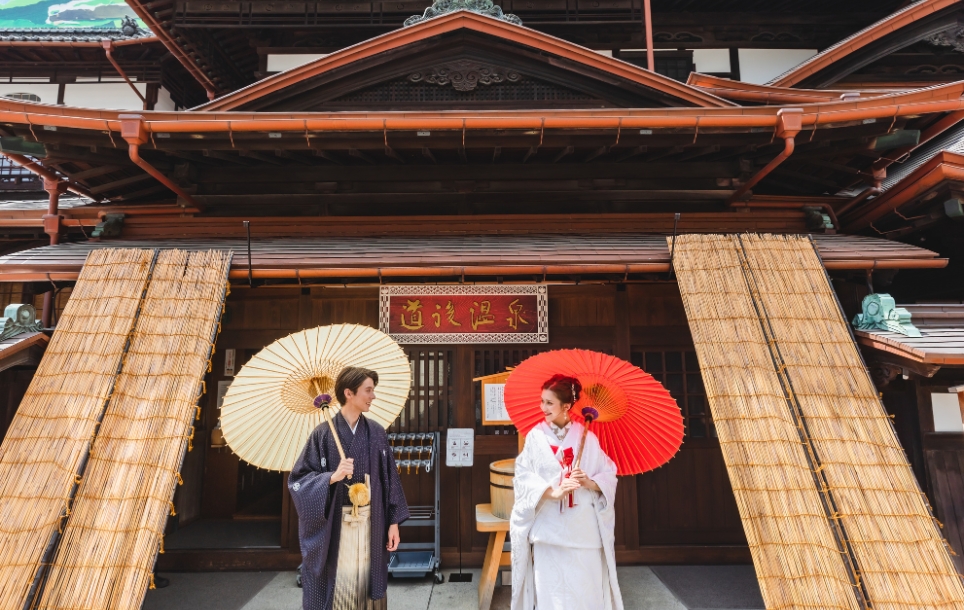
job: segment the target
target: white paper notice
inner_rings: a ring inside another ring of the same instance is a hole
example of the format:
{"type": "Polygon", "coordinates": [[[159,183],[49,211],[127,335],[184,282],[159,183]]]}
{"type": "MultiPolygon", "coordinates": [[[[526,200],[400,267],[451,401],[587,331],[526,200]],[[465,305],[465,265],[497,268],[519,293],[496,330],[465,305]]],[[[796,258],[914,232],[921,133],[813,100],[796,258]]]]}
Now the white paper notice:
{"type": "Polygon", "coordinates": [[[469,467],[473,466],[474,451],[474,442],[475,430],[471,428],[451,428],[447,430],[446,453],[446,465],[450,467],[469,467]]]}
{"type": "Polygon", "coordinates": [[[504,401],[504,392],[505,384],[497,384],[489,383],[484,385],[484,397],[485,419],[490,422],[495,421],[506,421],[510,420],[504,401]]]}
{"type": "Polygon", "coordinates": [[[235,374],[236,350],[231,348],[225,350],[225,364],[224,375],[227,377],[233,377],[235,374]]]}

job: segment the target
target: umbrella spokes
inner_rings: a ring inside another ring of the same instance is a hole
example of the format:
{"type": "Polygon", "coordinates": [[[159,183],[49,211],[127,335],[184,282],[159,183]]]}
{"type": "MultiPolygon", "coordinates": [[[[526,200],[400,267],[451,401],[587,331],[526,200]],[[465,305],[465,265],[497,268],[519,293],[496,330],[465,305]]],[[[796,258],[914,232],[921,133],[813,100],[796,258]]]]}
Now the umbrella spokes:
{"type": "Polygon", "coordinates": [[[618,420],[625,414],[628,408],[628,400],[624,391],[599,375],[590,373],[575,375],[583,385],[583,389],[580,398],[573,407],[573,412],[581,414],[583,407],[590,406],[594,407],[599,414],[596,420],[601,423],[618,420]]]}

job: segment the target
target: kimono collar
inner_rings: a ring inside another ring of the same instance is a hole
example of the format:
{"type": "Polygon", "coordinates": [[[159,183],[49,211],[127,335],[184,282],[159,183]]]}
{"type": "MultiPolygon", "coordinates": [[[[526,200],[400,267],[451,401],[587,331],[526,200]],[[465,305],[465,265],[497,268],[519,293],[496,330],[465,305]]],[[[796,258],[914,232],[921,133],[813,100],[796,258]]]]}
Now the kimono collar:
{"type": "Polygon", "coordinates": [[[564,426],[560,427],[552,423],[548,423],[549,428],[558,441],[561,442],[565,439],[568,433],[572,427],[572,423],[570,419],[564,426]]]}

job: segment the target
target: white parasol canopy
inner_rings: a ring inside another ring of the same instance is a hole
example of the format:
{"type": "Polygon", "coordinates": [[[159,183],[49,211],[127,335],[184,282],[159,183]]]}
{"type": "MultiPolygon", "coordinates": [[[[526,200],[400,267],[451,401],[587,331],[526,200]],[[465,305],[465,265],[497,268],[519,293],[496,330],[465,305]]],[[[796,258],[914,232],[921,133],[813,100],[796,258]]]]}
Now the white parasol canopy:
{"type": "MultiPolygon", "coordinates": [[[[352,324],[336,324],[297,332],[274,342],[253,357],[239,371],[224,397],[220,419],[225,441],[240,458],[260,468],[282,471],[290,471],[311,433],[325,419],[322,412],[313,402],[318,394],[334,394],[335,378],[347,366],[363,367],[378,372],[379,381],[368,418],[387,428],[398,416],[408,399],[411,382],[410,363],[404,352],[388,335],[370,327],[352,324]]],[[[332,403],[332,417],[341,410],[332,403]]]]}

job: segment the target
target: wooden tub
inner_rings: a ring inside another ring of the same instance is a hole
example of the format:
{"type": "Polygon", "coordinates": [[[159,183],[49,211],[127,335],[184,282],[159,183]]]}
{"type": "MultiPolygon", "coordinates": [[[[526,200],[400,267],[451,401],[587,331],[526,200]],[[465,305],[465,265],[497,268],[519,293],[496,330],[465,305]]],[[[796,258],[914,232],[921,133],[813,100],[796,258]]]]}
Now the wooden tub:
{"type": "Polygon", "coordinates": [[[514,502],[513,480],[515,467],[515,458],[496,461],[490,464],[490,491],[492,510],[494,516],[504,519],[509,519],[514,502]]]}

